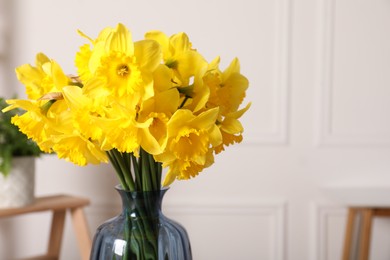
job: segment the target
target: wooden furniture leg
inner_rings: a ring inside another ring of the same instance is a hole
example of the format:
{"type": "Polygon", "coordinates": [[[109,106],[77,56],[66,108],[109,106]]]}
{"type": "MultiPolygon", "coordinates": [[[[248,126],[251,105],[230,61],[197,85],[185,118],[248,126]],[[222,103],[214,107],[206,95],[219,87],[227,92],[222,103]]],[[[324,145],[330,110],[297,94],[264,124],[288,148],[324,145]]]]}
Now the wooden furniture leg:
{"type": "Polygon", "coordinates": [[[351,253],[353,238],[354,225],[357,212],[354,208],[350,208],[348,212],[348,214],[345,237],[344,244],[344,248],[342,260],[350,260],[351,256],[351,253]]]}
{"type": "Polygon", "coordinates": [[[369,254],[370,245],[371,233],[372,223],[373,213],[373,209],[367,208],[362,210],[362,215],[363,219],[362,224],[362,230],[360,244],[359,260],[368,260],[369,254]]]}
{"type": "Polygon", "coordinates": [[[47,255],[52,258],[55,259],[59,259],[60,252],[63,233],[65,221],[65,217],[66,209],[61,210],[53,211],[52,225],[51,228],[47,255]]]}
{"type": "Polygon", "coordinates": [[[390,208],[386,207],[376,207],[365,208],[353,207],[349,208],[347,221],[342,260],[368,260],[369,258],[371,238],[372,228],[372,221],[374,217],[390,217],[390,208]]]}
{"type": "Polygon", "coordinates": [[[52,213],[52,219],[47,253],[44,255],[28,258],[24,258],[24,260],[58,260],[60,255],[62,238],[64,230],[66,212],[69,210],[71,214],[72,221],[81,255],[81,260],[88,260],[91,248],[91,240],[89,234],[88,226],[86,218],[84,214],[83,208],[91,203],[89,200],[84,198],[67,195],[54,195],[36,198],[33,203],[24,207],[5,209],[0,209],[0,218],[7,217],[11,217],[31,213],[49,211],[52,213]]]}
{"type": "Polygon", "coordinates": [[[72,221],[74,229],[78,243],[82,260],[88,260],[90,255],[90,251],[92,244],[89,232],[87,221],[82,207],[71,208],[71,213],[72,221]]]}

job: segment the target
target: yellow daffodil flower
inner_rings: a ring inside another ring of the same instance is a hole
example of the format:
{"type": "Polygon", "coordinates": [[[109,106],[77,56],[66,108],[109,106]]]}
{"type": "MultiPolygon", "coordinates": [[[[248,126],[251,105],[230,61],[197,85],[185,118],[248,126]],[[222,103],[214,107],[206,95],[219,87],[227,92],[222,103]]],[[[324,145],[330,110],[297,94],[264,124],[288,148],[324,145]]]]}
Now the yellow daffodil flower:
{"type": "Polygon", "coordinates": [[[199,169],[205,167],[206,162],[210,159],[206,158],[212,154],[208,151],[213,147],[219,145],[222,141],[222,137],[220,131],[215,125],[218,114],[218,108],[214,108],[196,116],[189,110],[183,109],[177,110],[168,123],[168,145],[163,153],[154,157],[159,161],[162,162],[164,167],[170,167],[165,179],[164,185],[169,185],[175,178],[182,179],[188,179],[194,176],[194,171],[189,171],[188,166],[195,167],[199,169]]]}
{"type": "Polygon", "coordinates": [[[244,130],[244,129],[241,123],[238,119],[250,108],[251,104],[252,103],[248,103],[248,105],[244,108],[236,112],[229,113],[229,114],[224,117],[218,125],[220,129],[222,136],[222,140],[223,140],[222,144],[221,144],[214,149],[217,154],[221,152],[226,148],[223,147],[231,145],[235,143],[240,143],[243,139],[242,134],[244,130]]]}
{"type": "Polygon", "coordinates": [[[139,113],[138,120],[140,122],[144,122],[151,119],[153,120],[149,127],[141,129],[141,145],[145,151],[153,155],[162,153],[165,147],[167,139],[167,124],[170,118],[174,113],[177,109],[179,105],[180,98],[179,94],[176,89],[170,89],[162,92],[156,93],[154,97],[144,102],[142,107],[139,113]]]}
{"type": "Polygon", "coordinates": [[[68,86],[63,89],[64,97],[65,101],[66,101],[70,111],[71,112],[72,122],[70,123],[72,127],[83,133],[86,138],[97,141],[101,141],[103,137],[103,131],[98,126],[94,120],[94,118],[101,116],[93,107],[93,100],[87,96],[83,94],[83,89],[76,86],[68,86]]]}
{"type": "MultiPolygon", "coordinates": [[[[210,95],[210,88],[206,85],[204,83],[203,77],[207,70],[207,66],[205,66],[200,70],[198,71],[194,78],[194,82],[191,87],[192,88],[188,88],[188,92],[184,93],[184,97],[182,97],[182,108],[189,109],[195,113],[204,110],[209,99],[210,95]]],[[[183,91],[182,87],[180,91],[183,91]]]]}
{"type": "Polygon", "coordinates": [[[188,86],[190,82],[190,78],[196,74],[203,66],[207,64],[203,57],[193,48],[188,36],[183,32],[173,35],[169,37],[164,33],[160,31],[151,31],[145,34],[145,38],[157,41],[161,45],[163,54],[163,58],[166,66],[173,70],[176,76],[174,80],[181,86],[188,86]]]}
{"type": "Polygon", "coordinates": [[[245,93],[248,87],[249,83],[247,79],[240,73],[240,67],[239,60],[236,58],[231,62],[229,66],[225,71],[221,72],[218,67],[220,61],[219,57],[211,63],[209,67],[209,71],[205,74],[204,79],[205,83],[210,89],[210,97],[208,103],[208,107],[220,107],[220,113],[223,115],[233,112],[237,111],[245,96],[245,93]]]}
{"type": "Polygon", "coordinates": [[[94,164],[99,164],[108,160],[106,154],[99,148],[98,144],[91,141],[86,138],[80,133],[75,131],[69,134],[64,134],[57,136],[52,137],[53,146],[52,148],[56,153],[59,158],[65,159],[75,164],[80,166],[84,166],[89,163],[94,164]]]}
{"type": "Polygon", "coordinates": [[[238,110],[245,96],[246,89],[248,88],[249,82],[240,72],[240,65],[238,59],[236,58],[232,61],[227,69],[222,72],[219,68],[220,58],[218,57],[209,64],[208,70],[203,77],[203,82],[210,90],[210,96],[206,106],[209,107],[220,107],[220,112],[218,120],[218,125],[222,134],[223,140],[222,144],[215,149],[216,153],[219,153],[224,150],[224,146],[230,145],[234,143],[240,143],[242,140],[242,136],[243,128],[238,119],[249,109],[250,105],[249,103],[244,109],[238,110]]]}
{"type": "Polygon", "coordinates": [[[60,66],[54,60],[50,60],[47,56],[42,53],[38,53],[36,57],[36,67],[26,64],[16,68],[16,74],[20,82],[22,82],[26,87],[26,94],[29,99],[37,100],[47,93],[60,91],[62,87],[67,85],[70,81],[68,77],[64,74],[60,66]]]}
{"type": "Polygon", "coordinates": [[[102,80],[102,84],[101,88],[108,90],[115,96],[121,97],[125,95],[135,95],[142,99],[147,99],[153,95],[153,71],[159,66],[161,59],[161,51],[160,47],[155,41],[147,40],[138,41],[134,43],[130,31],[122,24],[118,24],[116,28],[106,28],[99,36],[97,40],[92,42],[92,50],[82,46],[76,58],[76,65],[84,80],[88,80],[96,76],[102,80]]]}
{"type": "Polygon", "coordinates": [[[7,100],[7,103],[11,105],[3,110],[3,113],[15,108],[20,108],[27,111],[24,114],[15,116],[10,120],[14,125],[18,126],[20,131],[26,135],[29,138],[36,142],[42,151],[49,153],[51,151],[50,147],[40,145],[43,140],[45,140],[50,133],[47,133],[54,131],[51,129],[47,129],[46,126],[48,120],[46,116],[46,112],[42,108],[43,104],[48,101],[40,101],[18,100],[7,100]]]}

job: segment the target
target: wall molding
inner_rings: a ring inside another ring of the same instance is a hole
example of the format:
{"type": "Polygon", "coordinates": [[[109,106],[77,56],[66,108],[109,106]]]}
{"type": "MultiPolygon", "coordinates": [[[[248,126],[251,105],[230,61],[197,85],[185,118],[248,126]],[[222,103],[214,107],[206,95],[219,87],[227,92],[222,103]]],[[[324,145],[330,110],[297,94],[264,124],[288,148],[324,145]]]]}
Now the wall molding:
{"type": "Polygon", "coordinates": [[[289,125],[289,113],[290,77],[291,29],[292,31],[291,25],[292,11],[291,0],[279,0],[275,2],[275,35],[274,62],[275,66],[273,72],[272,96],[274,97],[272,104],[273,104],[271,111],[273,111],[272,116],[274,122],[269,132],[254,133],[247,136],[248,142],[257,144],[288,145],[289,125]]]}
{"type": "MultiPolygon", "coordinates": [[[[328,246],[330,225],[329,220],[330,217],[338,217],[345,218],[345,222],[347,219],[347,208],[342,206],[338,204],[314,203],[312,206],[312,215],[311,238],[312,244],[311,246],[310,259],[325,260],[330,259],[329,257],[328,246]]],[[[344,234],[344,229],[340,230],[340,234],[344,234]]]]}
{"type": "Polygon", "coordinates": [[[319,114],[318,131],[316,139],[316,144],[320,146],[390,146],[390,134],[370,134],[348,133],[339,133],[334,129],[333,122],[334,113],[332,112],[333,104],[332,105],[333,99],[334,77],[333,73],[334,57],[335,31],[336,11],[336,0],[321,0],[319,3],[319,18],[318,22],[319,28],[319,46],[318,69],[317,73],[318,81],[318,94],[319,114]]]}

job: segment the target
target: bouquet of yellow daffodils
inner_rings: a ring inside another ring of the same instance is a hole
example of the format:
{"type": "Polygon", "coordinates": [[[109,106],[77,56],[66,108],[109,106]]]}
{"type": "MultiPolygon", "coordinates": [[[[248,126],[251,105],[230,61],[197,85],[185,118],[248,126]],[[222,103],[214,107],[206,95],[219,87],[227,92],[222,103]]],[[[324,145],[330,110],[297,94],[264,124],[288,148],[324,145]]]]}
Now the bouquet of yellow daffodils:
{"type": "Polygon", "coordinates": [[[157,190],[172,183],[176,179],[190,179],[214,162],[214,155],[220,153],[228,145],[241,142],[243,129],[239,119],[249,108],[250,104],[240,109],[249,82],[240,72],[239,60],[235,58],[225,70],[219,69],[220,57],[209,63],[193,48],[186,33],[180,33],[169,36],[159,31],[146,32],[145,39],[134,42],[130,31],[121,23],[114,28],[104,28],[95,40],[79,32],[89,43],[81,46],[75,57],[78,76],[66,75],[57,62],[40,53],[36,56],[35,66],[25,64],[16,69],[17,78],[26,86],[27,100],[14,99],[6,101],[9,105],[4,112],[17,108],[25,110],[24,114],[12,117],[12,123],[18,126],[21,131],[38,144],[41,150],[48,153],[55,152],[58,156],[81,166],[91,163],[111,162],[124,189],[132,191],[157,190]],[[162,182],[162,168],[167,168],[162,182]]]}

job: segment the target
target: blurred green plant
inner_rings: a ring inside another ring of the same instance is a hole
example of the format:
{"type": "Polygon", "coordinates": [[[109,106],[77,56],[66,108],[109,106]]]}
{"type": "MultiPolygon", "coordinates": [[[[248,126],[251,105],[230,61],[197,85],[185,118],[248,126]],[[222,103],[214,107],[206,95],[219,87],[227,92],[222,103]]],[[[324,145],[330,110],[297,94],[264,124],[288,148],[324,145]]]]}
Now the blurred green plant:
{"type": "Polygon", "coordinates": [[[1,112],[2,109],[9,105],[5,102],[5,99],[0,97],[0,173],[4,175],[4,176],[8,176],[11,170],[12,162],[12,157],[23,156],[33,156],[37,157],[42,153],[38,146],[32,140],[28,139],[26,135],[19,131],[18,127],[11,123],[11,118],[16,115],[20,115],[24,112],[20,109],[14,109],[10,111],[5,113],[1,112]]]}

